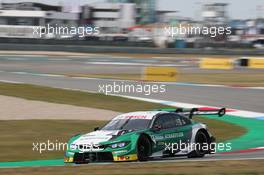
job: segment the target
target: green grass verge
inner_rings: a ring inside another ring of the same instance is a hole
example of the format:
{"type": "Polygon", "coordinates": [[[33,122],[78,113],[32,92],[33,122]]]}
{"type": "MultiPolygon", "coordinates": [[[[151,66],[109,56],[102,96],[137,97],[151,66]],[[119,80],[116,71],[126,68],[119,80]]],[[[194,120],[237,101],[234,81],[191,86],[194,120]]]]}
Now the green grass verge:
{"type": "Polygon", "coordinates": [[[37,151],[33,151],[33,143],[39,142],[43,142],[47,143],[49,139],[49,141],[55,143],[65,143],[68,139],[76,134],[81,133],[85,133],[93,130],[97,126],[102,126],[106,121],[78,121],[70,120],[72,121],[62,120],[17,120],[13,121],[0,121],[0,139],[1,141],[0,146],[0,150],[4,150],[0,155],[0,162],[9,161],[39,160],[59,158],[63,158],[63,151],[49,151],[41,153],[37,151]]]}
{"type": "Polygon", "coordinates": [[[247,133],[247,129],[237,124],[231,123],[229,123],[225,121],[221,121],[213,119],[211,119],[203,117],[195,117],[194,120],[207,124],[209,131],[216,137],[217,141],[217,142],[221,142],[233,139],[243,135],[247,133]]]}
{"type": "MultiPolygon", "coordinates": [[[[41,142],[47,143],[49,139],[49,141],[55,143],[65,143],[72,136],[79,133],[83,134],[92,131],[95,127],[104,125],[105,121],[83,121],[75,120],[77,121],[61,120],[24,120],[19,121],[0,121],[0,139],[1,141],[0,146],[0,150],[5,150],[0,153],[0,162],[11,161],[41,160],[50,159],[63,159],[63,151],[46,151],[41,153],[35,150],[33,152],[33,143],[43,143],[41,142]]],[[[221,141],[237,137],[244,134],[245,130],[241,127],[223,122],[210,119],[201,118],[197,118],[197,120],[207,123],[210,129],[218,140],[221,141]]]]}

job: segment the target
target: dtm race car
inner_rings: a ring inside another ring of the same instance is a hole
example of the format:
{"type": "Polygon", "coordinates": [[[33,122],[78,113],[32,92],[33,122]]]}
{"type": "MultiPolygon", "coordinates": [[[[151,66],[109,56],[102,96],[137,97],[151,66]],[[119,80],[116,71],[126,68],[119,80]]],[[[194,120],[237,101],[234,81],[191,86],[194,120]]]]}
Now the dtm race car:
{"type": "Polygon", "coordinates": [[[217,110],[199,110],[195,108],[191,109],[185,109],[180,108],[176,109],[162,109],[153,111],[135,112],[122,114],[114,118],[104,126],[100,128],[95,128],[93,132],[81,135],[81,134],[76,135],[69,139],[67,149],[64,156],[64,163],[82,163],[97,162],[120,161],[144,161],[159,157],[186,156],[190,158],[199,157],[204,157],[205,155],[214,153],[214,149],[213,143],[215,143],[215,139],[208,130],[206,125],[192,120],[193,115],[214,115],[223,116],[225,113],[225,108],[217,110]]]}

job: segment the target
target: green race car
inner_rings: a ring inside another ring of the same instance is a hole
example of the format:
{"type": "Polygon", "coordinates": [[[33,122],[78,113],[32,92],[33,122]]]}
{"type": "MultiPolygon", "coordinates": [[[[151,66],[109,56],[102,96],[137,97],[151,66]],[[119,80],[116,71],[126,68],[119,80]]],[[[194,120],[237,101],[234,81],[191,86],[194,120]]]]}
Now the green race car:
{"type": "Polygon", "coordinates": [[[68,146],[64,158],[64,163],[82,163],[97,162],[120,161],[145,161],[157,157],[185,156],[192,157],[202,157],[206,154],[214,153],[215,149],[215,139],[208,130],[206,125],[192,120],[192,115],[204,115],[217,114],[222,117],[225,113],[225,108],[218,110],[199,110],[195,108],[190,110],[178,108],[179,109],[164,109],[152,111],[136,112],[122,114],[114,118],[104,126],[100,128],[97,128],[92,132],[83,135],[79,134],[72,137],[68,142],[68,146]]]}

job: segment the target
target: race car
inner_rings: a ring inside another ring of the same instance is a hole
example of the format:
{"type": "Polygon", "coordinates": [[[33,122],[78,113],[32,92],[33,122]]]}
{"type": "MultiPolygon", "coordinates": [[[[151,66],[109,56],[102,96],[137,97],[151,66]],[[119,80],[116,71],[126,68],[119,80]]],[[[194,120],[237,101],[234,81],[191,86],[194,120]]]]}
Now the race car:
{"type": "Polygon", "coordinates": [[[162,109],[150,111],[136,112],[121,114],[114,118],[104,126],[100,128],[95,128],[93,132],[81,135],[81,134],[76,135],[69,139],[67,149],[64,156],[64,163],[74,163],[79,164],[83,163],[98,162],[127,161],[147,161],[159,157],[188,156],[189,158],[202,157],[208,154],[214,153],[214,147],[215,139],[208,130],[205,124],[197,122],[191,118],[195,115],[217,115],[221,117],[225,114],[225,108],[214,110],[199,110],[195,108],[191,109],[186,109],[179,108],[175,109],[162,109]]]}

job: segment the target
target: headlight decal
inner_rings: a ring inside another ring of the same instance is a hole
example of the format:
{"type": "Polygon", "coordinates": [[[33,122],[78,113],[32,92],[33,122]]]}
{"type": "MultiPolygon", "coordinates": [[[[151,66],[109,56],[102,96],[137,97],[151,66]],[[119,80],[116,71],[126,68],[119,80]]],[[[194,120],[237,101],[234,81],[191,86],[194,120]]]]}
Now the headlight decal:
{"type": "Polygon", "coordinates": [[[75,144],[70,144],[70,150],[76,150],[77,149],[77,145],[75,144]]]}
{"type": "Polygon", "coordinates": [[[118,148],[122,148],[128,145],[130,143],[128,142],[119,142],[117,143],[112,144],[109,146],[113,149],[118,148]]]}

